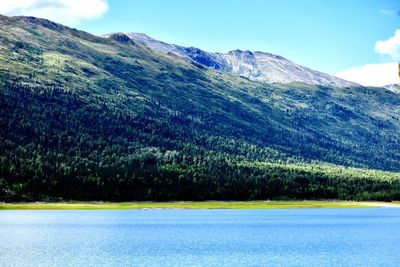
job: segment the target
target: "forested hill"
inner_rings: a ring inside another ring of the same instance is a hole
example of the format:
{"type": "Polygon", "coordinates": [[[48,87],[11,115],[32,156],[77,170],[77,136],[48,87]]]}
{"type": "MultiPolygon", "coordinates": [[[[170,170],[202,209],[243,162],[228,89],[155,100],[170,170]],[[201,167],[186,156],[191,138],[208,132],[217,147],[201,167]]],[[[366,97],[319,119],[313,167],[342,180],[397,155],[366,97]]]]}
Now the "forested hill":
{"type": "Polygon", "coordinates": [[[164,55],[128,38],[123,34],[115,34],[105,38],[98,37],[45,20],[28,17],[0,17],[0,200],[28,200],[54,198],[73,199],[136,200],[205,199],[328,198],[355,199],[398,199],[400,195],[400,111],[400,96],[382,89],[359,87],[333,88],[300,84],[269,84],[259,83],[217,71],[172,55],[164,55]],[[359,169],[340,167],[334,165],[355,167],[359,169]]]}

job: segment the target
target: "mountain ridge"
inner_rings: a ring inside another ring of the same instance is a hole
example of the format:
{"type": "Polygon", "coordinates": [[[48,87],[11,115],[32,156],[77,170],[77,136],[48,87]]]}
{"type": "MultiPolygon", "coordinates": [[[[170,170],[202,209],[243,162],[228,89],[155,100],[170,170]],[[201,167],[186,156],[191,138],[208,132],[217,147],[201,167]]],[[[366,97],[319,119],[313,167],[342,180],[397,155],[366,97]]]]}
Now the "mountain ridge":
{"type": "Polygon", "coordinates": [[[172,53],[176,55],[196,62],[208,67],[221,71],[242,76],[253,80],[270,83],[278,82],[283,83],[300,82],[319,85],[344,87],[349,86],[357,86],[358,84],[341,79],[294,63],[281,56],[265,52],[244,50],[232,50],[226,53],[213,52],[209,52],[193,47],[187,47],[171,44],[156,40],[143,33],[124,33],[133,40],[165,54],[172,53]]]}

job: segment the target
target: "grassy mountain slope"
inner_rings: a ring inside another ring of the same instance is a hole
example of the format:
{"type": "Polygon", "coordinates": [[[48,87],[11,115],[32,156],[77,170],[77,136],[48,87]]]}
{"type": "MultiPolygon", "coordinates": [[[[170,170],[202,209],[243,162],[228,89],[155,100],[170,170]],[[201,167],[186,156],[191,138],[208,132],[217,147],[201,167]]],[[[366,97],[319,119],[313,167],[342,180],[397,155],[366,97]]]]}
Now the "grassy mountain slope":
{"type": "Polygon", "coordinates": [[[282,197],[299,198],[367,198],[396,199],[400,189],[398,173],[394,173],[335,167],[330,164],[394,171],[400,170],[400,105],[400,96],[387,91],[361,87],[347,88],[333,88],[296,84],[281,84],[267,85],[212,70],[171,55],[164,55],[135,42],[127,41],[122,34],[105,38],[101,38],[45,20],[28,17],[8,17],[0,16],[0,198],[5,199],[42,199],[48,197],[84,199],[249,199],[282,197]],[[272,166],[261,162],[276,162],[272,166]]]}

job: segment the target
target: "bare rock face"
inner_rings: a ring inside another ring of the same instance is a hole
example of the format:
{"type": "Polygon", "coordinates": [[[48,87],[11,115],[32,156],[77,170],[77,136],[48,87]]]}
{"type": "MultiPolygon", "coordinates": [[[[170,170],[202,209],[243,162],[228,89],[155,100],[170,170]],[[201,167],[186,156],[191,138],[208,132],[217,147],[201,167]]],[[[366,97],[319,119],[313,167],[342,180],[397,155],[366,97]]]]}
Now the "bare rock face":
{"type": "Polygon", "coordinates": [[[221,59],[213,53],[209,53],[200,49],[192,47],[188,47],[190,48],[184,48],[185,54],[188,57],[192,60],[203,65],[207,67],[213,68],[217,70],[224,70],[224,62],[221,62],[221,59]]]}
{"type": "Polygon", "coordinates": [[[167,43],[156,40],[142,33],[127,33],[126,35],[133,40],[161,53],[168,54],[173,54],[183,58],[188,59],[201,65],[221,71],[245,77],[249,79],[269,83],[277,82],[282,83],[302,82],[302,83],[319,85],[340,87],[353,86],[357,86],[358,84],[351,82],[317,71],[305,67],[292,62],[278,55],[258,51],[254,52],[246,50],[233,50],[226,53],[217,53],[209,52],[193,47],[185,47],[167,43]]]}

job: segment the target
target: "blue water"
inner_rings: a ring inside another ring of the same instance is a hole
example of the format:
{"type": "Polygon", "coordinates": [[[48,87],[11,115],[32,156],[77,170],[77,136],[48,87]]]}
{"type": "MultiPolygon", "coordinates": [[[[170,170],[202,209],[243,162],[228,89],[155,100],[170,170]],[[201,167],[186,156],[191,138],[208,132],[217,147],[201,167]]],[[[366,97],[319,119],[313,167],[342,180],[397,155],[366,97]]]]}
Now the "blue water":
{"type": "Polygon", "coordinates": [[[290,209],[286,210],[141,210],[119,211],[0,211],[0,266],[241,266],[400,266],[400,209],[290,209]]]}

